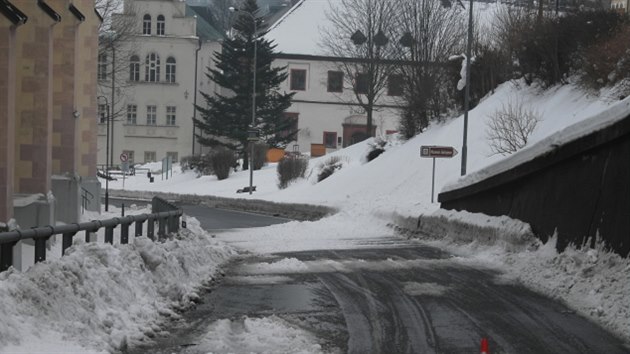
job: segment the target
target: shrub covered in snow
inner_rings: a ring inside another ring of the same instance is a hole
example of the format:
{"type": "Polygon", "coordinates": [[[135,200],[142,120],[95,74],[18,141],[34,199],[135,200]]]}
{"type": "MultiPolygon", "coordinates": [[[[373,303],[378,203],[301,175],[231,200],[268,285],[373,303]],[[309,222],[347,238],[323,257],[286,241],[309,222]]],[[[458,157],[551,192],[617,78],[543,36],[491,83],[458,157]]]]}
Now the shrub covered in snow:
{"type": "Polygon", "coordinates": [[[254,166],[254,170],[259,170],[264,166],[267,161],[266,162],[266,157],[268,150],[268,149],[267,145],[260,143],[258,143],[254,145],[254,160],[253,158],[254,166]]]}
{"type": "Polygon", "coordinates": [[[215,174],[219,180],[223,180],[228,178],[231,170],[236,163],[236,157],[233,151],[225,148],[216,148],[211,155],[212,168],[215,174]]]}
{"type": "Polygon", "coordinates": [[[371,161],[377,157],[385,151],[385,147],[387,144],[387,140],[381,137],[376,137],[372,142],[368,143],[369,149],[368,153],[366,157],[367,162],[371,161]]]}
{"type": "Polygon", "coordinates": [[[191,170],[195,172],[199,175],[209,175],[213,174],[211,156],[205,154],[203,155],[196,155],[186,156],[182,158],[180,162],[182,170],[183,171],[191,170]]]}
{"type": "Polygon", "coordinates": [[[346,160],[343,156],[332,156],[326,160],[321,164],[318,167],[319,172],[318,173],[317,182],[320,182],[325,179],[332,175],[335,171],[341,169],[343,165],[346,160]]]}
{"type": "Polygon", "coordinates": [[[287,155],[278,162],[277,168],[278,180],[279,178],[278,187],[281,189],[287,188],[290,183],[300,178],[304,178],[306,170],[308,166],[308,159],[306,156],[298,155],[287,155]]]}

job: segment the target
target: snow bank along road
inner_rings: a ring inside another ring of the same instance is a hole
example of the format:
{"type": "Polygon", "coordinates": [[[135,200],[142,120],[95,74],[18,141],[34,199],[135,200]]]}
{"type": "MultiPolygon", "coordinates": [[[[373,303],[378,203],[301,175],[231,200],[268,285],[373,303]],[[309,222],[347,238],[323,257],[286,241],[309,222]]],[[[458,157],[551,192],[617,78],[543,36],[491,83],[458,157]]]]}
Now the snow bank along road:
{"type": "Polygon", "coordinates": [[[496,272],[467,266],[448,253],[397,237],[384,237],[380,239],[357,240],[357,249],[310,251],[274,254],[267,256],[246,256],[232,263],[221,285],[205,296],[201,304],[176,325],[170,337],[161,340],[150,351],[156,353],[172,353],[239,352],[238,343],[222,348],[200,345],[210,323],[232,318],[232,331],[243,331],[243,326],[234,326],[234,318],[280,318],[315,335],[321,343],[321,352],[377,353],[478,353],[481,338],[488,337],[492,353],[630,353],[621,341],[589,321],[576,315],[565,306],[521,287],[502,283],[496,272]]]}

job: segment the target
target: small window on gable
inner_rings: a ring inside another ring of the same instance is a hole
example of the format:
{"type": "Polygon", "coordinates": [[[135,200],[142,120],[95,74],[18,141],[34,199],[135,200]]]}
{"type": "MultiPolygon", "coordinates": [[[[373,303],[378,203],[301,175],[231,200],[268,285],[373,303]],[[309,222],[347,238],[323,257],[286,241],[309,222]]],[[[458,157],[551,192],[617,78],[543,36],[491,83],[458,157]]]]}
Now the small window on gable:
{"type": "Polygon", "coordinates": [[[158,15],[157,20],[157,25],[156,34],[160,36],[164,36],[165,34],[165,17],[162,15],[158,15]]]}
{"type": "Polygon", "coordinates": [[[145,14],[143,18],[143,32],[141,32],[145,35],[150,35],[151,33],[151,17],[149,14],[145,14]]]}
{"type": "Polygon", "coordinates": [[[292,69],[290,72],[290,90],[301,91],[305,91],[306,89],[306,70],[302,69],[292,69]]]}
{"type": "Polygon", "coordinates": [[[343,72],[339,71],[328,71],[327,91],[330,92],[342,92],[343,90],[343,72]]]}

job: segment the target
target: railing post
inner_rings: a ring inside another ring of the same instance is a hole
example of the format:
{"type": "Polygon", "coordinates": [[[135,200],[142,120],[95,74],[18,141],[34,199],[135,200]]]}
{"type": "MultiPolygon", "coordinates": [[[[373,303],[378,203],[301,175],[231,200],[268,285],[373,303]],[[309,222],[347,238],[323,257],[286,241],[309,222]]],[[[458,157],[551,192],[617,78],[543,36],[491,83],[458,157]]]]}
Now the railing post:
{"type": "Polygon", "coordinates": [[[76,235],[76,232],[72,232],[70,233],[64,233],[62,237],[62,257],[65,253],[65,250],[72,246],[73,238],[74,235],[76,235]]]}
{"type": "Polygon", "coordinates": [[[147,235],[151,240],[155,240],[154,230],[155,226],[155,222],[154,218],[150,217],[148,218],[147,231],[147,235]]]}
{"type": "Polygon", "coordinates": [[[13,242],[9,242],[0,244],[0,272],[4,271],[10,268],[13,264],[13,247],[17,244],[18,240],[13,242]]]}
{"type": "Polygon", "coordinates": [[[113,242],[114,226],[110,227],[106,227],[105,234],[105,243],[108,243],[113,244],[113,242]]]}
{"type": "Polygon", "coordinates": [[[143,221],[136,221],[135,224],[135,237],[142,236],[143,228],[143,221]]]}
{"type": "Polygon", "coordinates": [[[160,239],[164,238],[166,234],[165,232],[166,222],[166,218],[159,217],[158,220],[158,239],[160,239]]]}
{"type": "Polygon", "coordinates": [[[123,244],[128,244],[129,238],[129,228],[130,224],[122,220],[120,225],[121,227],[121,236],[120,243],[123,244]]]}
{"type": "Polygon", "coordinates": [[[44,237],[36,238],[35,241],[35,252],[34,263],[36,263],[41,262],[46,260],[46,243],[50,236],[48,237],[44,237]]]}
{"type": "Polygon", "coordinates": [[[85,242],[88,243],[90,242],[90,238],[91,230],[85,230],[85,242]]]}

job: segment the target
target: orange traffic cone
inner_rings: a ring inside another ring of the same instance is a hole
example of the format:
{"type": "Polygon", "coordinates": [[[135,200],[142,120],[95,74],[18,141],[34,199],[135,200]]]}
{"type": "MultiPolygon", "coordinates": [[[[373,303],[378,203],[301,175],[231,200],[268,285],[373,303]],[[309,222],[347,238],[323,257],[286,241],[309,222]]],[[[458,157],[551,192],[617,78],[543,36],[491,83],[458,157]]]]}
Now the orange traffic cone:
{"type": "Polygon", "coordinates": [[[486,338],[482,338],[481,341],[481,354],[490,354],[489,349],[488,339],[486,338]]]}

